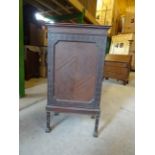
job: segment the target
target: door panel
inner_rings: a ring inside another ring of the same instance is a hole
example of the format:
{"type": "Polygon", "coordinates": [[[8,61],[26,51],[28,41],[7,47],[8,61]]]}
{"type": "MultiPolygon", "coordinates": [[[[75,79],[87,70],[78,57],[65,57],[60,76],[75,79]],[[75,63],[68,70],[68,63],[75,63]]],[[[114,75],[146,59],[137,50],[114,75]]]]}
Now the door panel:
{"type": "Polygon", "coordinates": [[[54,96],[56,100],[71,101],[76,103],[76,101],[83,101],[84,103],[88,103],[92,101],[94,98],[96,81],[98,57],[98,51],[95,43],[90,42],[64,41],[59,41],[55,44],[54,53],[54,71],[53,69],[54,77],[54,96]]]}

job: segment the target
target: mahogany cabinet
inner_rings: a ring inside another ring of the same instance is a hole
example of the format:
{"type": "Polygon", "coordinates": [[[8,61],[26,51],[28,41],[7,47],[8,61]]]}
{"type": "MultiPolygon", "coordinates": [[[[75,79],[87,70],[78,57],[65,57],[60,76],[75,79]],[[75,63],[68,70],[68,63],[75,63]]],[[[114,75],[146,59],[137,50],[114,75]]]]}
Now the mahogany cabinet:
{"type": "Polygon", "coordinates": [[[98,132],[98,126],[100,111],[100,102],[101,88],[103,72],[104,59],[106,44],[108,26],[96,26],[92,25],[72,24],[56,24],[52,25],[48,25],[48,102],[46,107],[47,115],[47,127],[46,132],[50,132],[51,129],[50,124],[50,112],[68,112],[75,113],[88,114],[96,116],[95,125],[94,136],[97,136],[98,132]]]}

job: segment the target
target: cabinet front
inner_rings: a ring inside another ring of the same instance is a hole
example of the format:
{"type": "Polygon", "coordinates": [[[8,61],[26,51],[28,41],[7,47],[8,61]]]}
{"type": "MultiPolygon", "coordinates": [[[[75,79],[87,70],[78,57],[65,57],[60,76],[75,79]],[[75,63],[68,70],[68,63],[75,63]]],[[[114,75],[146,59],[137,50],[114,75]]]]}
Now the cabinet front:
{"type": "Polygon", "coordinates": [[[55,46],[55,50],[54,69],[54,92],[53,94],[56,100],[59,101],[63,100],[64,101],[76,101],[88,103],[92,101],[94,99],[95,87],[96,83],[97,65],[97,56],[98,52],[95,43],[78,42],[64,41],[59,41],[55,46]]]}
{"type": "Polygon", "coordinates": [[[76,105],[78,107],[95,106],[97,98],[97,89],[97,85],[99,85],[99,67],[101,67],[100,61],[103,62],[103,50],[97,42],[97,38],[91,36],[72,35],[53,34],[49,42],[48,57],[48,81],[49,85],[48,88],[48,92],[49,104],[55,105],[70,106],[76,105]]]}

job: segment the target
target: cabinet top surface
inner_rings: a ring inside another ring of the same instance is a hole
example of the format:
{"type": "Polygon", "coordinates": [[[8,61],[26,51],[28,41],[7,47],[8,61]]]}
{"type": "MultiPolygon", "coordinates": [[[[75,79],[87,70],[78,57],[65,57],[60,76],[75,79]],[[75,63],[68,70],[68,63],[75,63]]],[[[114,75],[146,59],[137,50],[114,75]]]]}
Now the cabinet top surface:
{"type": "Polygon", "coordinates": [[[64,23],[61,23],[57,24],[47,24],[48,27],[61,27],[76,28],[84,28],[99,29],[108,29],[112,26],[104,26],[100,25],[86,24],[76,24],[64,23]]]}

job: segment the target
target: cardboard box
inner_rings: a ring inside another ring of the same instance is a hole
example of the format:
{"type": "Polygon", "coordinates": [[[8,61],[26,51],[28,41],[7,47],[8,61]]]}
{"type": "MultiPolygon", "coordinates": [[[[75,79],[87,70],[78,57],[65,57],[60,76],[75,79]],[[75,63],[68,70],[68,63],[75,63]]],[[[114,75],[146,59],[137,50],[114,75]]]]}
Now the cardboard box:
{"type": "Polygon", "coordinates": [[[133,13],[129,13],[127,12],[123,17],[124,19],[122,20],[124,20],[122,24],[122,33],[134,33],[135,31],[135,15],[133,13]]]}
{"type": "Polygon", "coordinates": [[[134,40],[135,36],[135,34],[133,33],[129,33],[125,34],[120,34],[112,36],[112,42],[121,42],[130,40],[134,40]]]}
{"type": "Polygon", "coordinates": [[[134,33],[135,31],[135,26],[133,25],[127,25],[129,26],[125,26],[122,33],[134,33]]]}
{"type": "Polygon", "coordinates": [[[111,45],[110,48],[110,52],[108,53],[113,54],[122,54],[127,55],[131,52],[131,48],[132,46],[132,51],[134,51],[134,43],[133,45],[134,39],[134,33],[131,33],[127,34],[121,34],[113,36],[112,37],[111,45]]]}

